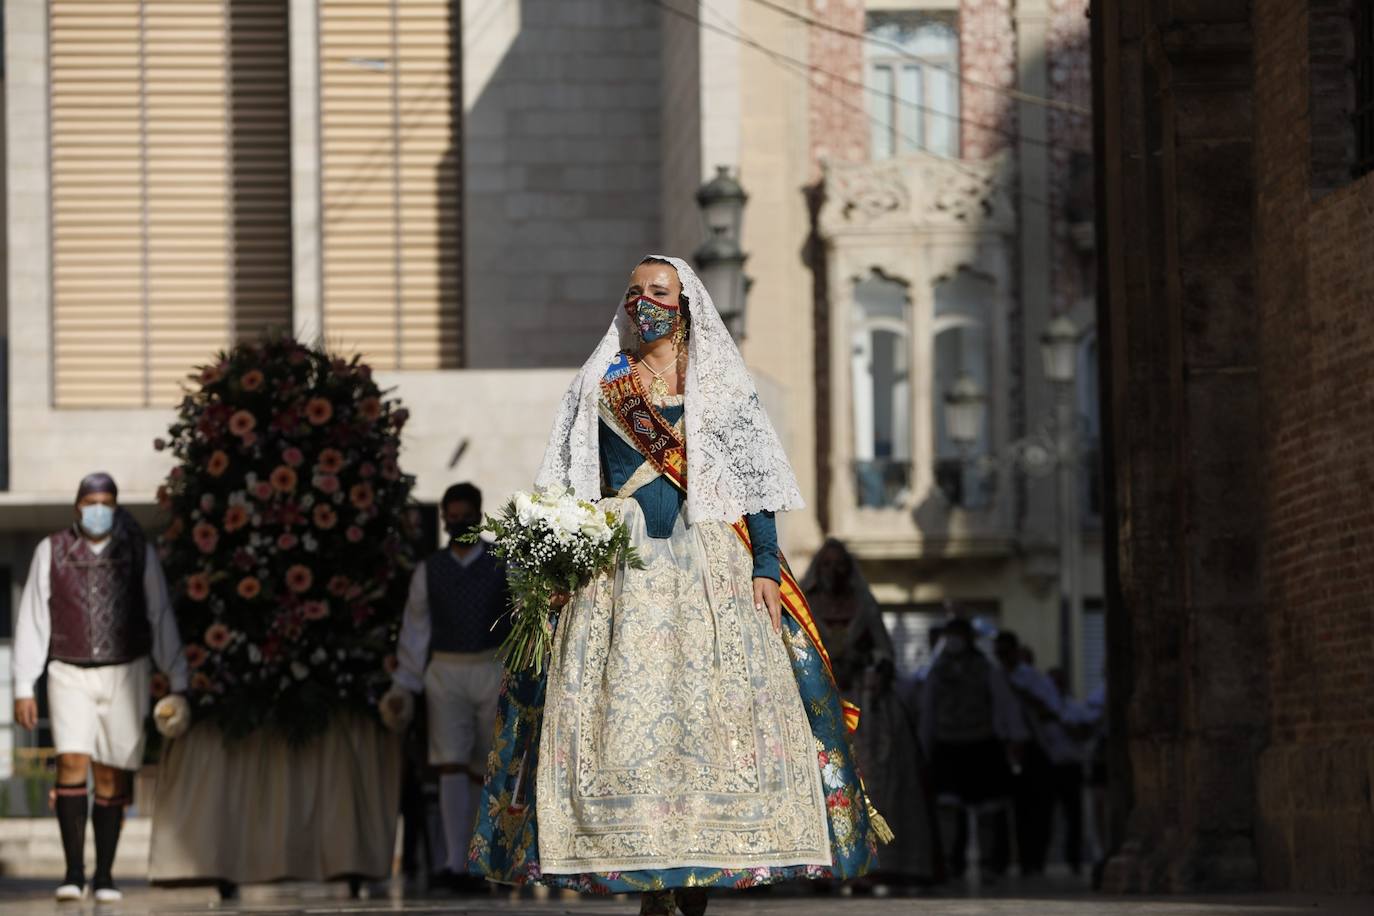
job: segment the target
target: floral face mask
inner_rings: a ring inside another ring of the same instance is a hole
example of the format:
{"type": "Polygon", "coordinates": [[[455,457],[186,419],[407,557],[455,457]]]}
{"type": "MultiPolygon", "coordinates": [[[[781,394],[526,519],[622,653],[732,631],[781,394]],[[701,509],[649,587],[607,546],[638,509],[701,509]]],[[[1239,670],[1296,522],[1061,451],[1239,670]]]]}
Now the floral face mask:
{"type": "Polygon", "coordinates": [[[626,311],[637,329],[641,340],[647,343],[672,335],[680,315],[679,305],[663,303],[644,296],[639,297],[626,303],[626,311]]]}

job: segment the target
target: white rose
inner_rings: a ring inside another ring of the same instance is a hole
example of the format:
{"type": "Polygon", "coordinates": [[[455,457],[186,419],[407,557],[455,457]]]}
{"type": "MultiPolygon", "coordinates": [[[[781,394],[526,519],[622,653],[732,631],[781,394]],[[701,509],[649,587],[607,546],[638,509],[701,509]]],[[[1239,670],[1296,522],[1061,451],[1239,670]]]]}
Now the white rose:
{"type": "Polygon", "coordinates": [[[519,522],[523,526],[529,525],[534,516],[534,504],[529,494],[522,491],[515,494],[514,501],[514,505],[519,522]]]}

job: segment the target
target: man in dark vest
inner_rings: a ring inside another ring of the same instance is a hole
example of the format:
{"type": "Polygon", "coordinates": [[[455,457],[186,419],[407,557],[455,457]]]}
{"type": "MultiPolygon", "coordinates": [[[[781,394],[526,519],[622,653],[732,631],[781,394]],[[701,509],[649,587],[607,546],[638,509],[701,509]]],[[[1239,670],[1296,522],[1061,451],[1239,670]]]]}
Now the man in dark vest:
{"type": "Polygon", "coordinates": [[[413,576],[398,643],[398,667],[392,688],[382,700],[384,717],[401,722],[408,721],[413,712],[413,694],[424,692],[427,702],[428,760],[440,772],[440,798],[446,850],[446,880],[457,889],[475,889],[483,883],[467,879],[467,852],[494,729],[502,670],[494,652],[510,630],[508,593],[505,568],[481,541],[471,545],[461,540],[481,526],[481,492],[471,483],[460,483],[445,491],[441,507],[449,544],[419,566],[413,576]]]}
{"type": "Polygon", "coordinates": [[[83,479],[78,489],[74,524],[42,541],[36,548],[16,621],[14,648],[15,721],[30,731],[38,726],[38,710],[33,689],[46,664],[49,714],[57,758],[56,810],[66,861],[66,876],[56,895],[60,901],[78,900],[85,896],[84,845],[88,805],[87,776],[93,765],[95,798],[89,814],[95,837],[96,863],[93,884],[97,902],[112,902],[121,899],[112,879],[112,867],[131,787],[131,773],[142,764],[145,722],[150,702],[150,653],[176,693],[186,690],[187,671],[166,582],[158,558],[133,518],[117,506],[118,487],[108,474],[94,473],[83,479]]]}

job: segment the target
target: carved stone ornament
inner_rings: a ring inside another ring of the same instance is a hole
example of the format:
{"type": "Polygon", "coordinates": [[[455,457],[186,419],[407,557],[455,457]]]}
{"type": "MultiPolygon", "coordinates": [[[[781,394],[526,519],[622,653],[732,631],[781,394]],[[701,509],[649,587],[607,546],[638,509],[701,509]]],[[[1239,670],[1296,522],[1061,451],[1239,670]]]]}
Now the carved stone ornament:
{"type": "Polygon", "coordinates": [[[824,175],[825,203],[820,216],[821,232],[831,237],[853,232],[909,232],[961,230],[976,234],[1006,234],[1015,229],[1009,189],[1012,179],[1007,156],[976,162],[952,160],[920,153],[874,162],[834,164],[826,167],[824,175]]]}

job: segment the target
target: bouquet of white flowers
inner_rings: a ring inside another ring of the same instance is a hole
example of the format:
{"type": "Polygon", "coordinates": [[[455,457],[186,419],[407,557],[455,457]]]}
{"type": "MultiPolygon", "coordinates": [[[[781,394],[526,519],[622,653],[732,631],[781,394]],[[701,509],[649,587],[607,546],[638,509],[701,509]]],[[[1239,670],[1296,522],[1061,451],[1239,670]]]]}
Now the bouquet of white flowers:
{"type": "Polygon", "coordinates": [[[570,488],[516,493],[495,516],[487,516],[480,530],[494,535],[493,552],[509,564],[509,581],[512,599],[512,630],[497,653],[510,671],[532,668],[538,675],[552,644],[551,604],[557,595],[574,593],[598,575],[612,571],[622,559],[634,568],[644,568],[621,519],[589,502],[577,499],[570,488]]]}

